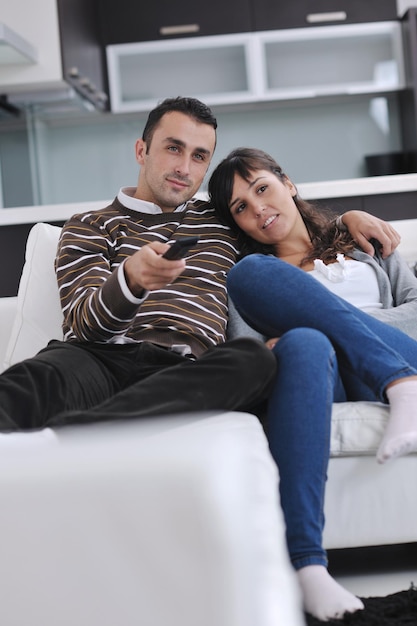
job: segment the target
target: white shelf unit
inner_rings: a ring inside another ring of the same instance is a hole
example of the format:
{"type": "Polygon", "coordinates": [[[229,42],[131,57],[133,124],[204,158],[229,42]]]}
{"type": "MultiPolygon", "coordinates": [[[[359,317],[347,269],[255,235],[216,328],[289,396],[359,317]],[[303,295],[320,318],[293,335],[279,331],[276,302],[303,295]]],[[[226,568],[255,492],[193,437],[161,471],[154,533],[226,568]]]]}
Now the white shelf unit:
{"type": "Polygon", "coordinates": [[[155,41],[136,44],[116,44],[107,47],[107,58],[112,112],[131,112],[152,109],[157,102],[166,97],[178,95],[187,96],[193,95],[212,105],[245,101],[255,92],[249,72],[251,39],[250,35],[238,35],[197,37],[159,42],[155,41]]]}
{"type": "Polygon", "coordinates": [[[343,25],[265,32],[260,34],[264,73],[264,95],[271,99],[295,99],[330,95],[386,92],[401,89],[405,84],[403,52],[400,23],[396,22],[378,22],[349,25],[343,25]]]}
{"type": "Polygon", "coordinates": [[[322,96],[381,93],[403,89],[405,85],[401,28],[399,22],[378,22],[362,24],[342,25],[204,37],[107,46],[107,57],[112,112],[119,113],[150,110],[162,98],[178,95],[196,96],[210,105],[218,105],[311,98],[322,96]]]}

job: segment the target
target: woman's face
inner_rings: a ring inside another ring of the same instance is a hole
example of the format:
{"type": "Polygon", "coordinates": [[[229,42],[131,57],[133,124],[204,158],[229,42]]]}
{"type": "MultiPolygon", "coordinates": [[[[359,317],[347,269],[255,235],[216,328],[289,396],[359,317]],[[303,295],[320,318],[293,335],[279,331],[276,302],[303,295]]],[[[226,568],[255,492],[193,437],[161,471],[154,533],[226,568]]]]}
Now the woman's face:
{"type": "Polygon", "coordinates": [[[296,194],[296,189],[288,178],[280,179],[273,173],[267,170],[255,170],[250,175],[248,182],[236,174],[234,180],[232,196],[229,207],[232,217],[240,228],[247,234],[258,242],[269,244],[276,244],[282,241],[289,235],[297,224],[302,223],[301,217],[293,199],[296,194]]]}

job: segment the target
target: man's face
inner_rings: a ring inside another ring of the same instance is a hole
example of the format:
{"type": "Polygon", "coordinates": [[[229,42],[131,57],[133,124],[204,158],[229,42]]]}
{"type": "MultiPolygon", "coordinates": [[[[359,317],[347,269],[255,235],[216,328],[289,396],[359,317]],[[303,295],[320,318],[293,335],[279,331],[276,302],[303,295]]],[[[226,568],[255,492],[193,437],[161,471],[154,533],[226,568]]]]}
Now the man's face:
{"type": "Polygon", "coordinates": [[[208,124],[200,123],[187,115],[177,112],[169,112],[164,115],[155,129],[149,146],[140,139],[136,142],[136,158],[141,168],[135,197],[151,202],[157,205],[165,212],[173,211],[176,207],[190,199],[199,188],[207,171],[214,151],[216,138],[214,128],[208,124]]]}

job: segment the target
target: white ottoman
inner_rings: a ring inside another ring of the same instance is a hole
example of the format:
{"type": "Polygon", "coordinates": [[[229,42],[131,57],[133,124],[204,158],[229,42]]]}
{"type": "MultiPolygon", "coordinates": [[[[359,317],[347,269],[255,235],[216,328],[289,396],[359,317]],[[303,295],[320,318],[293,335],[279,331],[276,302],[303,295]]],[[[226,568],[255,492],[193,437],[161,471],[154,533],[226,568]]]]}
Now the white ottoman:
{"type": "Polygon", "coordinates": [[[301,626],[304,622],[296,580],[286,552],[283,521],[278,500],[277,471],[258,420],[250,414],[231,412],[110,425],[83,426],[58,430],[55,436],[43,438],[35,434],[13,435],[0,435],[0,498],[2,503],[0,519],[1,555],[0,576],[2,623],[8,626],[116,626],[301,626]]]}

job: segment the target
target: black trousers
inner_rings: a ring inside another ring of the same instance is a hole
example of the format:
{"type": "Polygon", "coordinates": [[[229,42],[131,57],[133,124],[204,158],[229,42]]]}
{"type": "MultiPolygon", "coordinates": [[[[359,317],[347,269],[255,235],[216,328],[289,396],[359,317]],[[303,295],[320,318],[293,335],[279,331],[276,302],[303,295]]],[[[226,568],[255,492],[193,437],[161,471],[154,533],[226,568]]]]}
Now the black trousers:
{"type": "Polygon", "coordinates": [[[0,431],[4,432],[115,420],[126,420],[196,411],[229,410],[252,411],[268,398],[276,370],[274,354],[259,341],[249,338],[241,338],[227,342],[209,350],[198,359],[193,360],[149,343],[118,345],[84,344],[53,341],[34,357],[12,366],[0,375],[0,431]]]}

